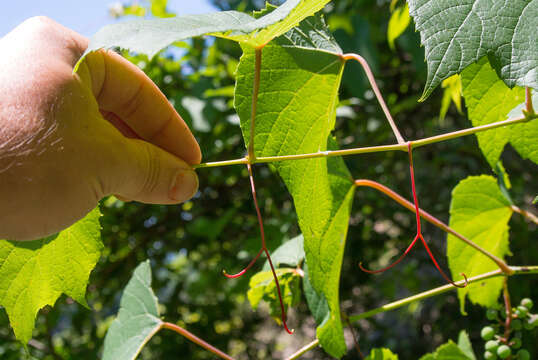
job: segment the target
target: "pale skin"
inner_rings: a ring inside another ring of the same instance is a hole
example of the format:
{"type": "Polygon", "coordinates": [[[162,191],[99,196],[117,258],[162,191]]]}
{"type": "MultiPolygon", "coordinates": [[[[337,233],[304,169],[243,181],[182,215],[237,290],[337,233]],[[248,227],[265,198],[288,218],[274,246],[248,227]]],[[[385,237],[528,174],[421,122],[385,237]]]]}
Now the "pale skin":
{"type": "Polygon", "coordinates": [[[200,148],[188,127],[157,87],[142,71],[114,52],[101,50],[88,56],[75,75],[72,69],[88,45],[87,39],[47,18],[37,17],[26,21],[0,40],[0,239],[17,240],[33,240],[57,233],[84,217],[104,196],[115,195],[122,199],[155,204],[176,204],[186,201],[194,195],[198,187],[198,179],[191,166],[201,162],[200,148]]]}

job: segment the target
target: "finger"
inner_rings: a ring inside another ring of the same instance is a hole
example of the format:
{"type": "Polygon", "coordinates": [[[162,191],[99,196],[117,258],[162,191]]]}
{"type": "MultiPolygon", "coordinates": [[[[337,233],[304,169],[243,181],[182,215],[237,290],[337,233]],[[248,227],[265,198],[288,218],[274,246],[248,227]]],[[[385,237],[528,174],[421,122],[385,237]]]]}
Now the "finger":
{"type": "Polygon", "coordinates": [[[141,138],[183,159],[190,164],[198,164],[201,160],[201,154],[199,146],[188,127],[166,98],[158,88],[141,70],[119,55],[110,51],[98,51],[88,55],[85,61],[90,73],[92,90],[101,110],[114,113],[141,138]]]}
{"type": "Polygon", "coordinates": [[[189,165],[175,156],[152,144],[140,139],[130,139],[122,137],[121,145],[115,146],[113,158],[121,160],[113,162],[117,164],[114,169],[106,169],[103,175],[104,186],[108,194],[116,194],[119,198],[154,204],[174,204],[186,201],[194,195],[198,188],[198,179],[196,174],[189,165]]]}

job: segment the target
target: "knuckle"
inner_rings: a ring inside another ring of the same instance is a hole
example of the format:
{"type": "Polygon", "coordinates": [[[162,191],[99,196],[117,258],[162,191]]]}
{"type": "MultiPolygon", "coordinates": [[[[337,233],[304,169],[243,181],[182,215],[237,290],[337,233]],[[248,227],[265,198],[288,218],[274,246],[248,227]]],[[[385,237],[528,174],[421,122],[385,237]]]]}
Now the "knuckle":
{"type": "Polygon", "coordinates": [[[138,140],[144,146],[141,146],[142,150],[141,159],[142,172],[144,173],[144,179],[138,195],[145,194],[149,194],[154,192],[159,182],[161,171],[162,171],[157,151],[154,147],[142,140],[138,140]]]}

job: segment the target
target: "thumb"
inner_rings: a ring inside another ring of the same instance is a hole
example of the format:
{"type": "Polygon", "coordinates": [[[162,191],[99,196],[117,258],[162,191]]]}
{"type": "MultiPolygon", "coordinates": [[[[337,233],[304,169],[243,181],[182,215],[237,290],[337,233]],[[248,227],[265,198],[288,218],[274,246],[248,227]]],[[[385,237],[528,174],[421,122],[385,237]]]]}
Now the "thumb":
{"type": "Polygon", "coordinates": [[[116,147],[114,157],[118,160],[114,163],[120,164],[103,176],[104,186],[106,194],[116,194],[122,198],[152,204],[174,204],[186,201],[194,195],[198,188],[198,178],[192,167],[177,157],[158,147],[143,140],[123,138],[122,147],[116,147]]]}

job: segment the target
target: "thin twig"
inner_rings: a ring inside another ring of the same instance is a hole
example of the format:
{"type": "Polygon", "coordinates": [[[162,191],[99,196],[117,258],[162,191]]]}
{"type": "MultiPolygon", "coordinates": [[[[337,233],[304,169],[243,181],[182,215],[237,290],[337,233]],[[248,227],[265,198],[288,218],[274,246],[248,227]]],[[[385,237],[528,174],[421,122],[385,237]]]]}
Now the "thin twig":
{"type": "Polygon", "coordinates": [[[166,322],[161,323],[161,328],[169,329],[176,332],[193,342],[207,350],[223,359],[230,360],[234,360],[233,358],[210,344],[201,339],[187,330],[179,326],[172,323],[166,322]]]}
{"type": "Polygon", "coordinates": [[[405,141],[399,130],[396,125],[388,108],[378,87],[374,76],[366,60],[361,56],[357,54],[345,54],[341,57],[346,60],[356,60],[361,65],[365,72],[369,82],[382,109],[388,121],[397,140],[398,144],[404,144],[405,141]]]}
{"type": "Polygon", "coordinates": [[[531,88],[527,87],[525,89],[525,105],[527,114],[530,115],[535,114],[533,106],[532,97],[531,88]]]}
{"type": "MultiPolygon", "coordinates": [[[[329,157],[344,156],[354,155],[366,153],[370,153],[394,151],[407,151],[407,145],[405,144],[396,144],[357,148],[301,154],[263,157],[256,158],[252,163],[267,163],[294,160],[329,157]]],[[[538,115],[531,115],[533,116],[521,117],[502,121],[480,126],[469,128],[431,137],[420,139],[413,141],[413,147],[415,148],[443,141],[449,140],[476,133],[493,129],[504,126],[513,125],[538,119],[538,115]]],[[[249,163],[249,159],[246,157],[243,158],[223,161],[203,163],[192,167],[196,169],[203,168],[218,167],[245,164],[249,163]]]]}
{"type": "MultiPolygon", "coordinates": [[[[456,289],[451,284],[447,284],[403,299],[387,304],[375,309],[356,315],[348,317],[352,322],[371,317],[377,314],[388,311],[393,310],[412,303],[418,301],[456,289]]],[[[507,275],[500,269],[472,277],[467,279],[469,284],[485,280],[490,278],[502,276],[527,275],[532,274],[538,274],[538,266],[510,266],[511,271],[511,275],[507,275]]],[[[465,281],[461,280],[455,283],[463,285],[465,281]]]]}
{"type": "Polygon", "coordinates": [[[534,214],[529,211],[524,210],[514,205],[512,205],[511,208],[513,211],[521,215],[527,219],[528,220],[538,225],[538,217],[534,214]]]}
{"type": "Polygon", "coordinates": [[[355,348],[360,358],[360,359],[364,359],[364,356],[361,351],[360,348],[358,341],[358,339],[354,329],[351,323],[347,314],[343,314],[343,316],[342,316],[348,327],[352,335],[352,336],[354,343],[355,348]]]}
{"type": "Polygon", "coordinates": [[[307,352],[315,348],[319,345],[319,341],[317,338],[310,343],[306,345],[293,354],[285,360],[295,360],[307,352]]]}
{"type": "MultiPolygon", "coordinates": [[[[455,289],[457,289],[450,284],[448,284],[390,303],[369,311],[349,317],[349,321],[353,322],[372,317],[378,314],[396,309],[427,298],[442,294],[455,289]]],[[[510,266],[510,275],[505,274],[499,269],[478,275],[468,279],[467,280],[469,284],[500,276],[504,276],[527,275],[538,274],[538,266],[510,266]]],[[[295,360],[305,353],[319,345],[319,340],[317,338],[286,359],[289,360],[295,360]]],[[[462,285],[464,284],[464,279],[457,282],[462,285]]]]}

